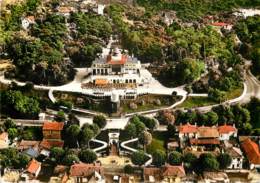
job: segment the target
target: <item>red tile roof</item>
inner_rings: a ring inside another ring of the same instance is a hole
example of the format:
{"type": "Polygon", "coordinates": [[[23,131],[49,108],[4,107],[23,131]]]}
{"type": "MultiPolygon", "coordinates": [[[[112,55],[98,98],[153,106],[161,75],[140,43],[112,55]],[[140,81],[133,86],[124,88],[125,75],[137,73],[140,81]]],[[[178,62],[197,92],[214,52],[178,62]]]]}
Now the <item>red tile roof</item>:
{"type": "Polygon", "coordinates": [[[185,132],[185,134],[188,133],[196,133],[198,129],[197,126],[193,125],[192,125],[188,123],[189,124],[183,125],[182,124],[179,128],[179,132],[184,134],[185,132]]]}
{"type": "Polygon", "coordinates": [[[236,132],[237,130],[234,126],[230,125],[221,125],[223,126],[219,126],[218,129],[219,133],[222,134],[233,132],[236,132]]]}
{"type": "Polygon", "coordinates": [[[215,23],[211,23],[211,25],[216,26],[225,26],[229,24],[222,22],[213,22],[215,23]]]}
{"type": "Polygon", "coordinates": [[[45,122],[43,126],[43,130],[52,130],[61,131],[63,129],[64,123],[60,122],[45,122]]]}
{"type": "Polygon", "coordinates": [[[144,168],[144,173],[143,171],[144,175],[150,175],[155,176],[156,175],[160,175],[160,173],[161,173],[159,168],[153,167],[148,167],[144,168]]]}
{"type": "Polygon", "coordinates": [[[166,165],[162,168],[158,168],[152,167],[144,168],[144,176],[153,176],[159,178],[159,176],[163,176],[163,177],[167,176],[178,177],[184,177],[185,175],[185,171],[183,166],[176,166],[166,165]]]}
{"type": "Polygon", "coordinates": [[[27,168],[27,172],[34,174],[38,171],[41,166],[41,163],[37,161],[34,159],[32,159],[29,163],[27,168]]]}
{"type": "Polygon", "coordinates": [[[260,153],[258,144],[253,141],[249,138],[245,140],[244,140],[242,144],[242,147],[245,152],[248,159],[250,163],[255,164],[260,164],[260,153]]]}
{"type": "Polygon", "coordinates": [[[210,127],[204,126],[202,126],[198,128],[198,138],[217,138],[219,137],[219,133],[217,128],[214,126],[210,127]]]}
{"type": "Polygon", "coordinates": [[[167,176],[182,177],[186,176],[185,175],[185,171],[183,166],[175,166],[167,165],[164,167],[163,168],[162,174],[164,177],[167,176]]]}
{"type": "Polygon", "coordinates": [[[19,143],[18,144],[17,148],[20,150],[23,150],[28,149],[32,147],[37,147],[40,143],[40,141],[33,141],[27,140],[23,140],[19,143]]]}
{"type": "Polygon", "coordinates": [[[190,139],[190,144],[195,145],[212,145],[210,144],[216,145],[220,144],[220,141],[217,139],[190,139]]]}
{"type": "Polygon", "coordinates": [[[118,60],[112,60],[112,56],[110,55],[108,56],[107,57],[107,62],[108,64],[117,65],[122,65],[126,63],[127,61],[127,55],[122,55],[121,60],[116,61],[118,60]]]}
{"type": "Polygon", "coordinates": [[[50,149],[53,147],[63,147],[64,143],[63,141],[59,140],[47,140],[43,139],[41,143],[40,142],[40,146],[43,148],[50,149]]]}
{"type": "Polygon", "coordinates": [[[79,163],[80,164],[75,164],[71,166],[70,171],[70,176],[75,177],[87,177],[93,174],[95,171],[101,174],[105,173],[104,172],[103,168],[99,165],[95,164],[91,164],[79,163]]]}

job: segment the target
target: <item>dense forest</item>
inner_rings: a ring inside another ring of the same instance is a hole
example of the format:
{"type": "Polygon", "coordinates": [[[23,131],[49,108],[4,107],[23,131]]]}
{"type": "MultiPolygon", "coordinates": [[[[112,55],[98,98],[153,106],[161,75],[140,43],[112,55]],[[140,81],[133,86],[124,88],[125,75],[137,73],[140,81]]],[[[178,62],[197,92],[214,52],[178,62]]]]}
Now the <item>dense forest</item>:
{"type": "Polygon", "coordinates": [[[137,0],[137,3],[147,8],[150,12],[154,12],[162,10],[174,10],[179,18],[185,21],[198,20],[202,18],[203,16],[208,15],[216,14],[217,13],[226,11],[230,11],[236,8],[243,7],[253,7],[260,6],[260,1],[258,0],[213,0],[215,1],[207,0],[199,0],[201,1],[193,0],[177,0],[173,1],[169,0],[137,0]]]}
{"type": "Polygon", "coordinates": [[[235,29],[236,32],[238,36],[243,43],[240,49],[240,51],[243,55],[244,57],[249,59],[252,60],[253,65],[252,68],[253,73],[259,77],[260,75],[260,26],[260,16],[252,16],[254,17],[249,17],[245,20],[241,20],[236,24],[235,29]]]}

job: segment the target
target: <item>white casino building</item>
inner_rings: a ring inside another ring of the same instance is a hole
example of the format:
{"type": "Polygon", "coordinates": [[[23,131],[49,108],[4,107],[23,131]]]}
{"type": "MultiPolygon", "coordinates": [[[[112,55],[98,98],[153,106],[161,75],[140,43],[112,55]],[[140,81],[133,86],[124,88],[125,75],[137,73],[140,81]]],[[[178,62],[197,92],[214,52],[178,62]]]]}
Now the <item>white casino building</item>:
{"type": "Polygon", "coordinates": [[[128,55],[121,50],[117,48],[114,49],[109,51],[107,55],[104,51],[100,58],[98,58],[92,63],[90,81],[96,85],[122,83],[126,84],[130,83],[139,84],[143,84],[144,81],[141,76],[140,72],[141,68],[141,64],[139,60],[136,58],[128,55]]]}

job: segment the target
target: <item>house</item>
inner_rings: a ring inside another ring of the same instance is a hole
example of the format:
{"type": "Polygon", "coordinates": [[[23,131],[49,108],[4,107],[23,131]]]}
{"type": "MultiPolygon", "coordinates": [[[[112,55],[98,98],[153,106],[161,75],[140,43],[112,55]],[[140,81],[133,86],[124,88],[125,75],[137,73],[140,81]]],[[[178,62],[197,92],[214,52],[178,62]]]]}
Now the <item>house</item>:
{"type": "Polygon", "coordinates": [[[223,172],[203,172],[203,176],[206,183],[213,183],[217,182],[221,183],[219,182],[224,183],[229,183],[230,181],[227,174],[223,172]]]}
{"type": "Polygon", "coordinates": [[[30,25],[35,24],[35,17],[33,16],[28,16],[26,17],[21,20],[22,26],[23,29],[27,30],[28,29],[30,25]]]}
{"type": "Polygon", "coordinates": [[[31,158],[35,158],[38,157],[39,153],[39,149],[40,141],[35,141],[23,140],[17,144],[17,149],[24,154],[25,154],[31,157],[31,158]]]}
{"type": "Polygon", "coordinates": [[[78,163],[80,164],[75,164],[71,166],[70,170],[70,174],[69,176],[74,179],[74,182],[79,183],[85,183],[92,182],[101,183],[105,183],[104,175],[104,171],[102,167],[98,164],[92,164],[78,163]]]}
{"type": "Polygon", "coordinates": [[[260,168],[260,152],[258,144],[253,141],[249,138],[247,138],[247,139],[243,141],[241,145],[249,162],[250,166],[250,169],[259,168],[260,168]]]}
{"type": "Polygon", "coordinates": [[[226,29],[224,30],[229,30],[230,31],[232,29],[233,25],[231,24],[226,23],[222,22],[215,22],[211,23],[211,26],[219,28],[217,27],[222,28],[226,29]]]}
{"type": "Polygon", "coordinates": [[[184,178],[186,174],[183,166],[179,166],[165,165],[165,166],[161,168],[151,167],[145,167],[143,172],[144,182],[173,182],[178,179],[184,178]]]}
{"type": "Polygon", "coordinates": [[[190,144],[194,147],[202,146],[206,148],[208,147],[210,148],[215,147],[215,146],[220,144],[219,137],[219,133],[217,127],[213,126],[213,127],[200,126],[202,127],[199,127],[197,132],[195,138],[190,139],[190,144]]]}
{"type": "Polygon", "coordinates": [[[172,142],[167,143],[167,149],[170,150],[177,150],[175,149],[179,148],[179,144],[178,141],[170,141],[172,142]]]}
{"type": "Polygon", "coordinates": [[[23,140],[17,144],[17,148],[19,151],[23,151],[27,150],[31,148],[37,148],[39,146],[40,142],[40,141],[23,140]]]}
{"type": "Polygon", "coordinates": [[[163,181],[166,182],[172,182],[176,180],[176,179],[180,179],[186,176],[185,171],[183,166],[175,166],[167,165],[163,167],[162,171],[163,181]]]}
{"type": "Polygon", "coordinates": [[[8,147],[9,143],[8,133],[6,132],[4,132],[0,134],[0,149],[3,149],[8,147]]]}
{"type": "Polygon", "coordinates": [[[29,178],[35,178],[39,175],[41,168],[41,163],[37,161],[34,159],[32,159],[29,163],[26,169],[26,172],[29,176],[29,178]]]}
{"type": "Polygon", "coordinates": [[[61,131],[63,130],[64,124],[65,123],[59,122],[45,122],[42,129],[43,131],[43,135],[44,139],[51,139],[60,140],[61,138],[61,131]]]}
{"type": "Polygon", "coordinates": [[[41,152],[39,153],[45,156],[49,156],[50,155],[50,151],[52,147],[60,147],[62,148],[64,144],[64,141],[58,140],[49,140],[43,139],[40,144],[41,152]]]}
{"type": "Polygon", "coordinates": [[[143,171],[143,174],[144,182],[157,182],[161,181],[161,170],[159,168],[153,167],[145,167],[143,171]]]}
{"type": "Polygon", "coordinates": [[[241,150],[239,149],[241,148],[235,147],[230,147],[232,148],[228,148],[224,151],[231,156],[232,160],[232,161],[229,167],[227,168],[230,169],[242,169],[243,164],[243,160],[244,158],[241,150]]]}
{"type": "Polygon", "coordinates": [[[67,18],[69,18],[71,13],[74,12],[76,12],[76,9],[74,7],[66,6],[62,6],[57,8],[58,12],[58,14],[63,16],[67,18]]]}
{"type": "Polygon", "coordinates": [[[98,15],[104,15],[104,10],[106,6],[107,5],[101,4],[97,4],[97,6],[98,7],[94,8],[94,10],[98,15]]]}
{"type": "Polygon", "coordinates": [[[161,18],[162,22],[163,22],[168,26],[170,26],[174,21],[175,18],[176,20],[176,13],[173,11],[169,12],[166,12],[162,13],[161,18]]]}
{"type": "Polygon", "coordinates": [[[196,134],[198,130],[198,127],[196,125],[192,125],[188,123],[185,125],[180,125],[179,128],[179,137],[180,141],[184,141],[189,139],[190,138],[195,138],[196,134]]]}
{"type": "Polygon", "coordinates": [[[41,151],[41,155],[42,154],[46,156],[49,156],[50,150],[53,147],[63,147],[64,143],[65,142],[61,140],[61,132],[64,126],[64,123],[60,122],[45,122],[42,129],[43,133],[43,139],[40,144],[41,151]]]}
{"type": "Polygon", "coordinates": [[[128,176],[124,175],[126,176],[122,176],[119,178],[119,182],[124,183],[130,183],[135,182],[134,177],[135,176],[128,176]]]}
{"type": "Polygon", "coordinates": [[[232,137],[237,137],[237,128],[236,130],[235,126],[229,125],[225,125],[227,124],[223,125],[218,127],[218,131],[220,136],[219,135],[219,139],[223,141],[225,140],[229,140],[231,136],[232,137]]]}

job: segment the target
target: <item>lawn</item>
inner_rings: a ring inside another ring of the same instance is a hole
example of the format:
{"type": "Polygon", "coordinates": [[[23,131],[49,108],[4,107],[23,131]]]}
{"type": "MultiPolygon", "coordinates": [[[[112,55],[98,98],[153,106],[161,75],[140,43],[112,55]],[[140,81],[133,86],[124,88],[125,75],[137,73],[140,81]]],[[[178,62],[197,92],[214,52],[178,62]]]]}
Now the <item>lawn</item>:
{"type": "Polygon", "coordinates": [[[178,106],[180,108],[188,108],[201,107],[211,105],[217,104],[217,102],[211,100],[210,98],[206,97],[187,97],[187,98],[183,103],[178,106]]]}
{"type": "Polygon", "coordinates": [[[147,146],[147,152],[151,154],[156,150],[160,150],[166,152],[165,145],[164,147],[166,140],[167,142],[168,137],[167,136],[167,132],[163,132],[155,131],[157,132],[153,132],[153,139],[151,144],[147,146]]]}
{"type": "MultiPolygon", "coordinates": [[[[189,108],[200,107],[207,106],[211,105],[218,104],[218,103],[214,101],[207,97],[187,97],[187,98],[183,103],[178,106],[180,108],[189,108]]],[[[242,94],[243,90],[243,88],[239,88],[232,90],[228,92],[227,92],[225,96],[226,100],[230,100],[238,97],[242,94]]]]}
{"type": "Polygon", "coordinates": [[[233,99],[238,97],[242,94],[243,90],[243,86],[242,88],[238,88],[230,91],[226,93],[225,98],[228,100],[233,99]]]}

